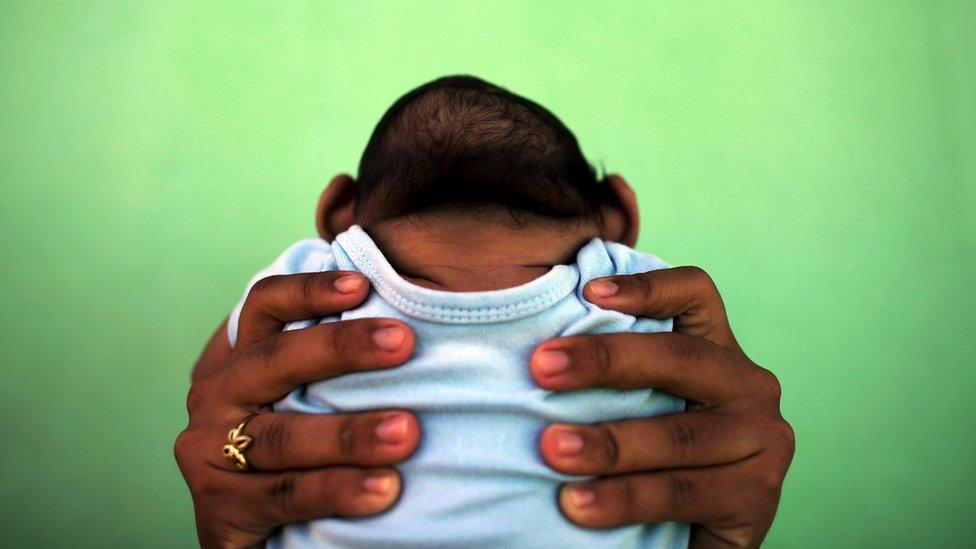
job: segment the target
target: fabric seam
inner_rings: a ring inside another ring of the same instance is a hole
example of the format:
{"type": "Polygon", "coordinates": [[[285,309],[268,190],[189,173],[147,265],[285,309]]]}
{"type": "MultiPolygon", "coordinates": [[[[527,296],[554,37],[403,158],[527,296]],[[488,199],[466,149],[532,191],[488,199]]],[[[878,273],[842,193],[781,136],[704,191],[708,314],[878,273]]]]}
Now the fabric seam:
{"type": "Polygon", "coordinates": [[[564,276],[562,284],[553,287],[525,301],[502,306],[485,308],[445,307],[423,304],[402,294],[383,277],[374,263],[365,252],[348,239],[342,238],[353,246],[342,245],[343,250],[355,257],[355,261],[369,277],[377,282],[377,291],[386,299],[406,313],[421,318],[445,322],[473,323],[482,322],[499,322],[530,315],[542,311],[572,292],[577,283],[564,276]]]}

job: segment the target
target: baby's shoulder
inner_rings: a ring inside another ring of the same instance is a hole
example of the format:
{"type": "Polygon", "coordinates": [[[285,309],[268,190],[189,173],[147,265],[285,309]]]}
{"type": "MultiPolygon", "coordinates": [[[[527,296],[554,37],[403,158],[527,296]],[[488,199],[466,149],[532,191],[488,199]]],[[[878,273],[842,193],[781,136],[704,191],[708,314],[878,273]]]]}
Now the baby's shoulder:
{"type": "Polygon", "coordinates": [[[237,328],[243,304],[252,287],[259,281],[265,278],[276,275],[287,275],[300,273],[329,271],[337,269],[334,248],[329,242],[319,238],[307,238],[299,241],[286,248],[275,260],[252,277],[246,286],[242,296],[228,318],[228,336],[232,347],[236,342],[237,328]]]}
{"type": "Polygon", "coordinates": [[[269,276],[301,273],[306,272],[318,272],[335,269],[335,254],[333,246],[328,242],[320,238],[307,238],[294,243],[284,250],[277,258],[254,277],[254,281],[269,276]]]}
{"type": "Polygon", "coordinates": [[[671,318],[661,319],[641,318],[617,311],[602,308],[588,300],[584,295],[584,288],[593,279],[608,276],[634,274],[668,268],[667,264],[656,256],[640,252],[622,244],[594,239],[581,249],[577,256],[579,275],[576,297],[585,312],[580,318],[566,326],[560,334],[566,336],[587,333],[611,333],[630,332],[651,333],[672,331],[673,326],[671,318]]]}
{"type": "Polygon", "coordinates": [[[582,284],[594,278],[615,275],[627,275],[668,268],[668,264],[656,256],[641,252],[622,244],[594,239],[580,250],[577,257],[582,284]]]}

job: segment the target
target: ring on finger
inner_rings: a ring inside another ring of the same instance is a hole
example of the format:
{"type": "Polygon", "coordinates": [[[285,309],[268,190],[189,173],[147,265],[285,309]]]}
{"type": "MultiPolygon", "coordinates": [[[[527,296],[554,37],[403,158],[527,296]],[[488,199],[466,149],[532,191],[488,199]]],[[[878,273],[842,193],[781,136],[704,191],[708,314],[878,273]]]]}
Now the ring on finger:
{"type": "Polygon", "coordinates": [[[236,427],[228,432],[227,443],[223,445],[222,450],[224,457],[233,462],[238,470],[243,471],[248,470],[249,465],[244,452],[254,441],[252,437],[247,435],[243,432],[246,425],[256,414],[251,414],[243,419],[241,423],[236,427]]]}

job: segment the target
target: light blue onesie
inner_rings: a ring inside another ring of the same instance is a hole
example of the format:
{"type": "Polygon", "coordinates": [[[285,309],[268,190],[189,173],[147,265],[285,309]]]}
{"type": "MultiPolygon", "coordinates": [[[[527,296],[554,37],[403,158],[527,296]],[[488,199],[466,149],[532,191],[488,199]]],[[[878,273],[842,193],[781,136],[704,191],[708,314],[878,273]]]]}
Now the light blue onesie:
{"type": "MultiPolygon", "coordinates": [[[[593,239],[578,252],[576,264],[555,266],[546,274],[519,287],[483,292],[445,292],[416,286],[398,275],[365,231],[355,225],[331,244],[314,238],[296,243],[250,282],[272,275],[342,269],[361,272],[370,280],[374,291],[361,306],[320,322],[367,317],[393,317],[405,321],[415,330],[415,353],[404,365],[387,370],[356,373],[308,385],[275,404],[275,410],[314,413],[337,413],[389,408],[414,410],[421,425],[422,439],[414,455],[400,465],[404,491],[393,508],[380,516],[356,519],[327,519],[286,526],[270,543],[271,547],[516,547],[535,548],[686,547],[689,525],[670,523],[602,530],[578,528],[561,515],[556,502],[557,488],[564,481],[580,478],[561,474],[547,467],[538,452],[539,433],[550,422],[588,423],[654,415],[684,410],[684,400],[650,390],[623,391],[599,389],[560,393],[544,390],[533,382],[527,365],[532,351],[540,342],[554,337],[587,333],[669,331],[672,321],[649,320],[598,308],[581,297],[584,284],[595,277],[642,272],[667,267],[662,261],[622,245],[593,239]]],[[[236,340],[240,303],[230,317],[228,328],[231,344],[236,340]]],[[[286,329],[308,328],[320,319],[290,324],[286,329]]]]}

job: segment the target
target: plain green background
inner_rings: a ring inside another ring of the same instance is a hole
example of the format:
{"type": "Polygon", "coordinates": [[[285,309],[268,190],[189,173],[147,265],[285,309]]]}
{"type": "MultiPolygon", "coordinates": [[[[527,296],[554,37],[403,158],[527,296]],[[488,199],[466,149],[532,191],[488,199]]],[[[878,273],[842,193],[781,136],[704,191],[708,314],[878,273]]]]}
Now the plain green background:
{"type": "Polygon", "coordinates": [[[976,14],[973,2],[837,2],[813,2],[347,2],[213,3],[183,2],[0,2],[0,209],[2,377],[0,381],[0,546],[190,546],[195,543],[190,499],[171,455],[172,441],[185,422],[184,399],[190,367],[205,340],[235,302],[248,278],[290,242],[312,234],[316,194],[334,172],[353,169],[374,123],[396,96],[427,80],[450,73],[472,73],[505,85],[550,107],[576,132],[589,158],[627,176],[639,191],[644,223],[639,247],[677,264],[699,264],[711,272],[723,290],[736,332],[752,358],[776,372],[784,385],[783,411],[797,431],[798,447],[768,547],[950,547],[976,542],[976,337],[973,332],[976,272],[976,14]]]}

